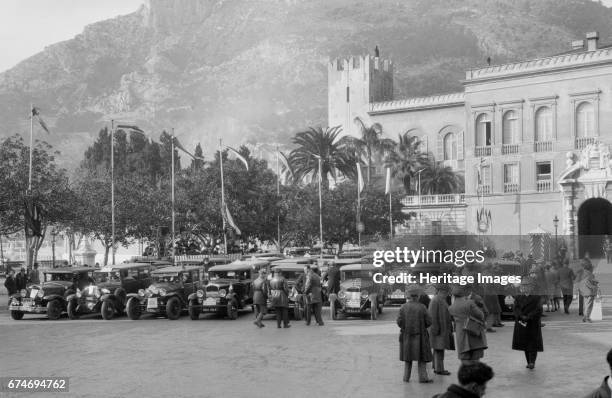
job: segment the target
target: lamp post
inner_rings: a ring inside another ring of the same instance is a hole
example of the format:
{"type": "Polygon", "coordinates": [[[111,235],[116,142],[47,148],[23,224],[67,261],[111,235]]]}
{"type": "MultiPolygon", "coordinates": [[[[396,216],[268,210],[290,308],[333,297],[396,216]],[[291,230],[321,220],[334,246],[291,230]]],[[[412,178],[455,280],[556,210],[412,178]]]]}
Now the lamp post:
{"type": "Polygon", "coordinates": [[[556,214],[553,219],[553,222],[555,230],[555,251],[554,256],[556,257],[558,253],[558,226],[559,220],[556,214]]]}

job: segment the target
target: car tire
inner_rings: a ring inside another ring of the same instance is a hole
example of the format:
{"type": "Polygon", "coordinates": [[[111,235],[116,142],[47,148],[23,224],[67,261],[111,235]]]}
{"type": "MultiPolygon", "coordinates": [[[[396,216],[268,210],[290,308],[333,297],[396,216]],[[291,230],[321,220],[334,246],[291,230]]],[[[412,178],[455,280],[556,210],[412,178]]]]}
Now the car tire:
{"type": "Polygon", "coordinates": [[[60,318],[61,316],[62,310],[62,306],[59,300],[52,300],[47,303],[47,314],[48,318],[52,320],[56,320],[60,318]]]}
{"type": "Polygon", "coordinates": [[[68,302],[67,308],[67,312],[69,319],[74,320],[79,319],[80,315],[77,310],[77,304],[76,300],[72,300],[68,302]]]}
{"type": "Polygon", "coordinates": [[[296,321],[300,321],[302,318],[302,309],[301,309],[299,304],[296,301],[294,309],[294,318],[296,321]]]}
{"type": "Polygon", "coordinates": [[[338,316],[337,315],[337,310],[336,295],[334,294],[330,294],[329,303],[330,312],[330,316],[332,320],[337,320],[338,316]]]}
{"type": "Polygon", "coordinates": [[[113,318],[115,311],[115,306],[111,300],[104,300],[101,306],[101,314],[103,319],[106,320],[110,320],[113,318]]]}
{"type": "Polygon", "coordinates": [[[236,320],[238,317],[238,304],[235,299],[233,299],[228,302],[227,307],[227,315],[230,320],[236,320]]]}
{"type": "Polygon", "coordinates": [[[166,305],[166,313],[169,320],[175,320],[179,319],[181,312],[181,303],[178,297],[171,297],[168,301],[166,305]]]}
{"type": "Polygon", "coordinates": [[[127,298],[127,294],[124,288],[117,288],[114,293],[115,299],[116,297],[116,302],[117,304],[115,310],[119,311],[120,310],[125,308],[127,298]]]}
{"type": "Polygon", "coordinates": [[[197,300],[190,300],[188,308],[188,312],[191,320],[198,320],[200,312],[198,308],[197,307],[197,300]]]}
{"type": "Polygon", "coordinates": [[[128,317],[132,320],[137,320],[139,319],[141,315],[140,304],[137,298],[133,297],[130,297],[127,302],[126,305],[126,310],[128,317]]]}
{"type": "Polygon", "coordinates": [[[375,320],[377,319],[378,311],[378,306],[377,299],[376,295],[372,295],[371,297],[370,295],[370,304],[371,320],[375,320]]]}
{"type": "Polygon", "coordinates": [[[12,319],[17,320],[21,320],[24,316],[24,312],[20,311],[13,310],[12,312],[11,310],[11,315],[12,319]]]}

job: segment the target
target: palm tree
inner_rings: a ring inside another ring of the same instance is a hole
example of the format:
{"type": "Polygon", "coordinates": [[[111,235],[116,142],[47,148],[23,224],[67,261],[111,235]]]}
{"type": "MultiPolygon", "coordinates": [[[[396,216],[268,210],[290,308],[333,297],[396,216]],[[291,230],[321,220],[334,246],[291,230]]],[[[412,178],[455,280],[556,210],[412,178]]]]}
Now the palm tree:
{"type": "Polygon", "coordinates": [[[394,150],[388,153],[385,162],[386,166],[391,168],[392,177],[401,179],[403,183],[406,193],[410,193],[411,189],[411,179],[421,170],[428,167],[432,164],[432,159],[429,154],[420,150],[421,142],[418,137],[409,135],[407,132],[402,135],[400,134],[394,150]]]}
{"type": "Polygon", "coordinates": [[[341,139],[341,142],[350,153],[367,164],[367,184],[370,184],[371,174],[371,169],[373,157],[383,155],[393,150],[395,146],[395,142],[391,139],[382,137],[382,127],[379,123],[375,123],[370,126],[366,126],[364,122],[357,116],[353,121],[360,127],[361,133],[361,138],[357,138],[352,136],[346,136],[341,139]]]}
{"type": "Polygon", "coordinates": [[[329,186],[329,176],[336,180],[339,174],[350,178],[354,176],[355,172],[355,159],[347,151],[344,144],[337,139],[340,132],[340,126],[330,128],[326,128],[325,131],[320,127],[312,128],[302,132],[298,132],[293,139],[293,143],[298,146],[289,154],[289,161],[293,169],[294,174],[297,180],[301,180],[310,175],[311,181],[316,181],[319,174],[318,160],[321,159],[321,183],[324,188],[329,186]]]}
{"type": "Polygon", "coordinates": [[[454,172],[451,167],[447,167],[437,164],[436,165],[432,165],[424,170],[421,177],[422,193],[431,195],[438,194],[450,194],[463,192],[464,186],[464,181],[462,176],[454,172]]]}

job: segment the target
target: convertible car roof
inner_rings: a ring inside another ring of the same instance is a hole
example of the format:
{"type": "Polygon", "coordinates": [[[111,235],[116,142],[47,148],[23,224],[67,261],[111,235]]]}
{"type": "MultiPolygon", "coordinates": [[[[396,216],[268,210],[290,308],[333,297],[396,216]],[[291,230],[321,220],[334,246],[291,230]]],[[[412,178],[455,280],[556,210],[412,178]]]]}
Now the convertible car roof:
{"type": "Polygon", "coordinates": [[[124,263],[112,265],[105,266],[96,271],[107,272],[115,271],[134,268],[141,268],[150,266],[159,267],[166,267],[171,266],[171,263],[165,262],[152,263],[144,262],[132,262],[128,263],[124,263]]]}
{"type": "Polygon", "coordinates": [[[208,272],[223,271],[242,271],[250,269],[257,269],[261,267],[267,267],[271,262],[267,260],[261,259],[249,260],[237,260],[233,262],[228,264],[224,264],[216,265],[210,268],[208,272]]]}
{"type": "Polygon", "coordinates": [[[152,271],[152,274],[158,275],[159,274],[177,274],[180,272],[186,271],[197,270],[197,269],[202,270],[202,267],[200,266],[186,265],[188,266],[171,266],[158,269],[152,271]]]}

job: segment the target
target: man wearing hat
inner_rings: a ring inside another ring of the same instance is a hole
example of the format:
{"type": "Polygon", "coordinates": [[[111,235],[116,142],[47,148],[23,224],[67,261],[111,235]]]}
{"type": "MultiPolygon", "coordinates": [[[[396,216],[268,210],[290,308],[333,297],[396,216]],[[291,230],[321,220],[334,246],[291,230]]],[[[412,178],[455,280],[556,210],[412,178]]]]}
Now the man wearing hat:
{"type": "Polygon", "coordinates": [[[267,311],[267,303],[268,295],[267,280],[266,276],[267,272],[265,268],[262,267],[259,271],[258,277],[252,282],[253,300],[253,304],[255,307],[256,319],[254,324],[260,328],[265,326],[262,322],[262,320],[267,311]]]}
{"type": "Polygon", "coordinates": [[[322,298],[321,279],[318,273],[318,267],[314,264],[310,269],[306,278],[304,291],[308,298],[312,311],[306,311],[306,325],[309,325],[311,321],[311,315],[313,312],[317,323],[320,327],[324,325],[321,314],[322,308],[322,298]]]}
{"type": "Polygon", "coordinates": [[[517,350],[524,351],[528,369],[534,369],[537,353],[543,351],[543,342],[541,330],[542,302],[539,295],[533,295],[536,286],[536,282],[530,278],[523,278],[520,289],[522,294],[515,298],[514,309],[515,323],[512,344],[512,349],[517,350]]]}
{"type": "Polygon", "coordinates": [[[417,361],[418,365],[419,383],[430,383],[434,381],[427,376],[426,363],[432,361],[432,355],[430,341],[427,329],[432,325],[432,319],[427,309],[419,300],[421,289],[417,286],[413,285],[408,287],[407,292],[409,299],[400,309],[397,320],[397,323],[401,330],[399,338],[400,348],[400,361],[404,361],[404,371],[403,382],[409,382],[412,368],[412,362],[417,361]]]}
{"type": "Polygon", "coordinates": [[[288,301],[289,288],[286,279],[284,278],[280,269],[276,268],[274,270],[274,276],[269,283],[270,289],[270,296],[271,306],[275,309],[277,323],[277,327],[281,329],[281,318],[285,329],[290,327],[288,316],[288,301]]]}
{"type": "Polygon", "coordinates": [[[446,375],[450,375],[449,371],[445,370],[444,363],[444,350],[455,350],[455,347],[453,334],[452,319],[448,309],[447,299],[449,292],[449,286],[445,284],[439,284],[435,286],[436,294],[430,303],[429,310],[432,320],[432,324],[429,331],[430,333],[431,345],[433,349],[433,366],[435,374],[446,375]]]}
{"type": "Polygon", "coordinates": [[[468,289],[464,286],[457,285],[453,287],[452,293],[455,298],[454,303],[449,307],[449,311],[454,320],[456,339],[456,346],[459,358],[463,364],[468,364],[478,362],[484,355],[484,350],[488,348],[486,338],[484,313],[471,298],[468,298],[468,289]]]}

